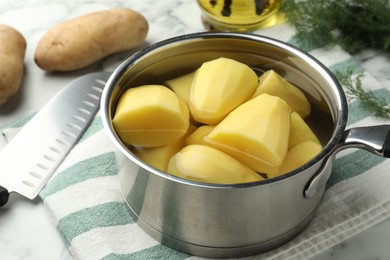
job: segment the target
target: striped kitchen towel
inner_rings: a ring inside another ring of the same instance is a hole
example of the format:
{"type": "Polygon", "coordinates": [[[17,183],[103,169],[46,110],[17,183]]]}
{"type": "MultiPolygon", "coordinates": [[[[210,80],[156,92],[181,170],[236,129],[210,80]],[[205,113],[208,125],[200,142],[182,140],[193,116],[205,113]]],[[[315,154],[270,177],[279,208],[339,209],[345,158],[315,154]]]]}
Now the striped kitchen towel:
{"type": "MultiPolygon", "coordinates": [[[[82,138],[70,153],[40,195],[58,230],[66,246],[76,259],[202,259],[166,247],[150,237],[136,224],[120,192],[117,176],[117,168],[115,158],[115,149],[108,139],[98,115],[82,138]]],[[[284,245],[269,252],[245,259],[303,259],[311,257],[390,216],[390,176],[388,172],[390,161],[361,150],[350,149],[339,154],[335,160],[333,173],[328,182],[326,192],[315,217],[307,229],[296,238],[284,245]]],[[[375,94],[390,100],[389,91],[378,83],[372,76],[365,72],[358,62],[337,46],[330,47],[312,46],[308,51],[334,71],[342,71],[352,67],[356,73],[366,73],[363,82],[364,86],[375,94]]],[[[388,119],[374,117],[360,106],[358,100],[350,100],[349,105],[349,127],[389,123],[388,119]]],[[[287,24],[261,31],[262,34],[295,44],[293,31],[287,24]]],[[[4,131],[5,136],[10,139],[25,122],[23,119],[4,131]]]]}

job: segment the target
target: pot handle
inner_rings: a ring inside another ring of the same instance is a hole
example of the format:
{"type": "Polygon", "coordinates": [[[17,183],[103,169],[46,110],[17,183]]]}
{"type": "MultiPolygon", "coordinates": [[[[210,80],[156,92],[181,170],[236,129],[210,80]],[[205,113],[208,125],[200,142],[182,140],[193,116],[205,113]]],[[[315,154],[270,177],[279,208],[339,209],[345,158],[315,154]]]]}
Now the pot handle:
{"type": "Polygon", "coordinates": [[[330,176],[331,170],[326,171],[327,165],[331,160],[335,154],[342,150],[349,148],[358,148],[363,149],[382,157],[390,158],[390,125],[379,125],[375,126],[358,127],[349,129],[345,131],[339,143],[331,155],[326,158],[320,170],[310,179],[305,188],[304,193],[304,197],[309,198],[313,198],[319,191],[323,190],[327,181],[330,176]]]}
{"type": "Polygon", "coordinates": [[[379,125],[377,126],[372,126],[352,128],[345,131],[339,146],[344,149],[349,148],[359,148],[364,149],[375,154],[383,157],[390,158],[390,125],[379,125]]]}

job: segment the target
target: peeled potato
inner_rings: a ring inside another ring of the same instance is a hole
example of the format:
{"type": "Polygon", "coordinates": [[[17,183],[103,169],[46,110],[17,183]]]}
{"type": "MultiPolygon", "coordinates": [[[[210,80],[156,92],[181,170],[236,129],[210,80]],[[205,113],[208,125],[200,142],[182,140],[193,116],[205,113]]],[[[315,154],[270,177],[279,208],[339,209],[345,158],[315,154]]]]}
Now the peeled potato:
{"type": "MultiPolygon", "coordinates": [[[[288,151],[286,158],[283,164],[280,168],[279,174],[278,175],[286,173],[291,171],[305,164],[317,155],[322,150],[322,146],[320,144],[310,141],[305,141],[295,146],[288,151]]],[[[274,176],[270,176],[268,177],[272,177],[274,176]]]]}
{"type": "Polygon", "coordinates": [[[176,78],[166,81],[165,84],[166,85],[171,89],[188,104],[191,87],[193,79],[195,75],[195,71],[176,78]]]}
{"type": "Polygon", "coordinates": [[[315,143],[320,144],[320,142],[317,137],[313,132],[311,129],[297,112],[292,112],[291,115],[291,126],[289,138],[289,149],[295,146],[300,143],[307,141],[311,141],[315,143]]]}
{"type": "Polygon", "coordinates": [[[259,84],[256,90],[253,95],[253,98],[261,94],[266,93],[272,95],[278,96],[287,102],[293,111],[295,111],[300,114],[303,119],[311,113],[311,105],[302,91],[278,74],[273,70],[269,70],[259,77],[259,84]]]}
{"type": "Polygon", "coordinates": [[[278,97],[266,94],[262,94],[257,97],[248,101],[237,108],[233,111],[210,132],[205,138],[206,142],[212,146],[230,155],[243,163],[253,170],[262,173],[275,172],[282,163],[287,152],[290,127],[290,108],[285,101],[278,97]]]}
{"type": "Polygon", "coordinates": [[[208,145],[204,139],[215,127],[215,125],[203,125],[199,127],[186,138],[185,143],[188,145],[193,144],[197,144],[208,145]]]}
{"type": "Polygon", "coordinates": [[[186,146],[186,137],[192,133],[196,128],[196,127],[191,124],[186,134],[177,141],[171,144],[155,147],[146,147],[134,146],[130,148],[133,153],[138,157],[145,162],[158,169],[162,171],[167,171],[169,162],[172,156],[178,152],[184,147],[186,146]]]}
{"type": "Polygon", "coordinates": [[[226,115],[251,96],[257,87],[258,79],[256,74],[251,68],[244,64],[234,60],[225,58],[220,58],[203,63],[196,73],[191,88],[189,100],[189,107],[192,115],[195,120],[201,123],[208,124],[216,124],[222,120],[226,115]]]}
{"type": "Polygon", "coordinates": [[[20,32],[15,29],[11,27],[6,25],[0,24],[0,105],[6,103],[11,97],[15,95],[19,88],[20,88],[24,73],[24,60],[26,48],[26,41],[24,37],[20,32]]]}
{"type": "Polygon", "coordinates": [[[210,146],[198,145],[188,145],[181,150],[175,155],[172,158],[169,163],[168,172],[179,177],[196,181],[211,183],[229,184],[251,182],[263,180],[263,177],[258,174],[230,156],[210,146]]]}
{"type": "Polygon", "coordinates": [[[187,106],[175,93],[166,87],[161,85],[145,85],[133,88],[130,88],[123,93],[117,105],[115,114],[112,122],[116,131],[121,139],[124,143],[138,146],[151,147],[166,145],[177,141],[186,134],[189,127],[189,111],[187,106]]]}
{"type": "Polygon", "coordinates": [[[141,14],[133,10],[124,8],[118,8],[109,10],[91,13],[64,22],[49,30],[41,39],[37,46],[34,57],[37,65],[42,69],[46,71],[69,71],[79,69],[87,66],[109,55],[119,52],[132,49],[141,45],[145,40],[148,30],[148,22],[141,14]]]}

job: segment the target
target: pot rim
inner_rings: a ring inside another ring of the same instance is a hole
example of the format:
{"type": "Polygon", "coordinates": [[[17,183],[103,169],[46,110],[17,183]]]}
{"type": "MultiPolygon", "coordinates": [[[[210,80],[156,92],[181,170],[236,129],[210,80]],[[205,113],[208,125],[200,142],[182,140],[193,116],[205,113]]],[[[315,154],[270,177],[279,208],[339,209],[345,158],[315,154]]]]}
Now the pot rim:
{"type": "Polygon", "coordinates": [[[109,137],[119,151],[134,163],[152,173],[158,175],[163,178],[189,185],[208,188],[244,188],[278,182],[300,173],[311,167],[332,154],[334,150],[340,142],[347,124],[348,108],[346,97],[342,87],[340,83],[331,71],[317,59],[307,52],[290,44],[267,36],[257,35],[249,33],[235,32],[199,32],[176,36],[160,41],[142,49],[132,55],[123,62],[115,69],[105,85],[102,95],[101,104],[102,109],[101,114],[103,125],[109,137]],[[115,131],[111,123],[109,106],[112,93],[115,86],[120,80],[129,67],[137,63],[140,58],[162,47],[179,42],[197,39],[208,39],[211,38],[230,38],[261,42],[267,44],[283,49],[289,52],[307,62],[327,80],[334,89],[337,96],[339,115],[335,121],[335,126],[332,136],[321,152],[308,162],[302,166],[288,173],[272,178],[254,182],[233,184],[220,184],[199,182],[181,178],[157,169],[142,161],[129,150],[116,136],[115,131]]]}

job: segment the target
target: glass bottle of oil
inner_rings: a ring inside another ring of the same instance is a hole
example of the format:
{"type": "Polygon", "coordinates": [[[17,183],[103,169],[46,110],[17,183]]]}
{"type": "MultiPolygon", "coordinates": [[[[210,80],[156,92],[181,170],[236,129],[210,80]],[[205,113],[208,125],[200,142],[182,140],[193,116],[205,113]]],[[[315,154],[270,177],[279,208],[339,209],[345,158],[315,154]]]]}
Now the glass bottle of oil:
{"type": "Polygon", "coordinates": [[[212,30],[227,31],[252,31],[257,29],[271,26],[278,23],[278,16],[276,15],[282,0],[197,0],[202,12],[202,21],[207,28],[212,30]]]}

